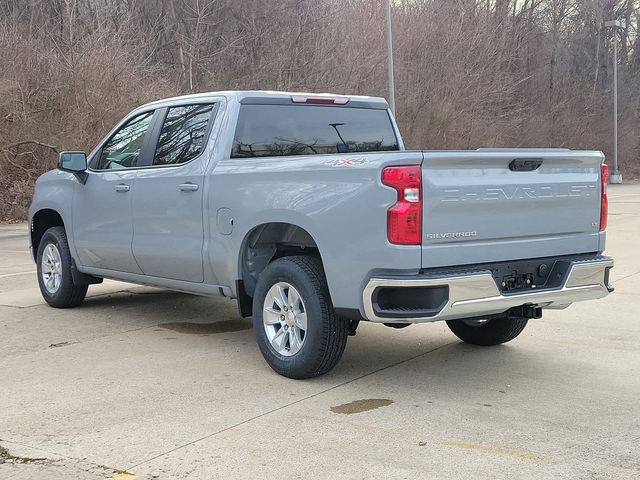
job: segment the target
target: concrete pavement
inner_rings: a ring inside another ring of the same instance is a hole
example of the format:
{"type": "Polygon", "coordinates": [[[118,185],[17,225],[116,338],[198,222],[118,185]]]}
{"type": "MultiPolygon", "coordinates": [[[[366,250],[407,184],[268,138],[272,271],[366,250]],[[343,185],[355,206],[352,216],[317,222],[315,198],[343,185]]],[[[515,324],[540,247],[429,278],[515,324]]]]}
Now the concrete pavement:
{"type": "Polygon", "coordinates": [[[84,479],[350,478],[519,478],[640,479],[640,323],[636,317],[640,302],[640,185],[610,186],[608,253],[616,258],[612,278],[617,291],[605,299],[573,305],[567,310],[546,312],[542,320],[532,320],[521,336],[505,346],[484,348],[461,344],[442,322],[396,330],[362,323],[336,370],[312,381],[293,381],[276,375],[265,364],[254,342],[250,321],[239,319],[232,301],[191,296],[115,282],[90,287],[90,298],[78,309],[58,310],[47,307],[41,299],[27,245],[25,224],[0,228],[0,479],[84,479]]]}

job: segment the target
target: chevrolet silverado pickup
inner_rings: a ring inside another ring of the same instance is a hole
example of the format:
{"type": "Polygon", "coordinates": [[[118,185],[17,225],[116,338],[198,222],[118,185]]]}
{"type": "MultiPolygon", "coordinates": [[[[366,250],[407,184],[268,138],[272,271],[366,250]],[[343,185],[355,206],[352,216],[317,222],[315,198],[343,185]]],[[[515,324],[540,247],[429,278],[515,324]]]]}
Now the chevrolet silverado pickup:
{"type": "Polygon", "coordinates": [[[385,99],[375,97],[253,91],[224,91],[166,99],[138,107],[121,120],[91,152],[62,152],[56,168],[39,177],[29,215],[31,244],[40,289],[47,304],[59,308],[80,306],[90,285],[107,278],[201,295],[219,295],[237,300],[241,316],[252,316],[257,343],[267,363],[279,374],[293,378],[308,378],[326,373],[336,365],[360,321],[377,322],[394,328],[443,320],[460,340],[478,345],[497,345],[512,340],[545,309],[563,309],[574,302],[604,297],[612,290],[608,277],[614,261],[603,255],[607,217],[607,169],[602,152],[561,149],[481,149],[473,151],[407,151],[385,99]]]}

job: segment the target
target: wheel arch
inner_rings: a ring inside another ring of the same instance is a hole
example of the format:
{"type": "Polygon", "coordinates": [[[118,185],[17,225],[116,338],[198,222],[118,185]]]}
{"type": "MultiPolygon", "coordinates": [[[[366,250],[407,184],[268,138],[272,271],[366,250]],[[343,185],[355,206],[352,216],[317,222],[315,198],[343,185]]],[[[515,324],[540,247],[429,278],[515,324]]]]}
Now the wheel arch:
{"type": "Polygon", "coordinates": [[[254,227],[246,233],[240,247],[238,258],[238,273],[239,279],[236,285],[236,289],[240,313],[244,316],[250,316],[252,312],[252,299],[258,278],[267,265],[277,258],[293,255],[306,255],[317,256],[322,264],[322,257],[317,242],[307,229],[293,223],[275,221],[263,223],[254,227]]]}
{"type": "Polygon", "coordinates": [[[56,226],[60,226],[66,229],[65,223],[63,217],[57,210],[50,208],[41,208],[33,214],[30,224],[30,237],[32,249],[32,254],[34,261],[36,261],[38,248],[43,235],[48,229],[56,226]]]}

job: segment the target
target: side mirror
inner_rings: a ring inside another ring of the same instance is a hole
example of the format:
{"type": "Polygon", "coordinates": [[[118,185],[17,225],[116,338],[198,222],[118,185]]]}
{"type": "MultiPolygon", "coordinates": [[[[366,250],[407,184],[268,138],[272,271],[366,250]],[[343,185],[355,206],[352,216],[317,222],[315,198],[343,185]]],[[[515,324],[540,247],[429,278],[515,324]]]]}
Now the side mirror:
{"type": "Polygon", "coordinates": [[[58,169],[69,172],[74,173],[82,173],[86,171],[87,167],[87,158],[85,153],[80,151],[66,151],[59,154],[58,163],[58,169]]]}
{"type": "Polygon", "coordinates": [[[87,171],[87,158],[85,153],[80,151],[66,151],[59,154],[58,163],[58,169],[64,171],[70,172],[74,174],[82,184],[86,183],[88,176],[87,171]]]}

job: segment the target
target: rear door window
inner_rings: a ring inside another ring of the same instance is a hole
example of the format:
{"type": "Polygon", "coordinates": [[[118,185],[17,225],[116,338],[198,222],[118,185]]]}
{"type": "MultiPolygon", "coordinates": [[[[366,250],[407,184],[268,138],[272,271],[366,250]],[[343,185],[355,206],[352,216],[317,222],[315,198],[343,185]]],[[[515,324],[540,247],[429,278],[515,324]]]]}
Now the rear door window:
{"type": "Polygon", "coordinates": [[[399,150],[399,144],[389,115],[386,110],[329,106],[305,105],[241,105],[240,112],[231,154],[232,158],[324,154],[386,151],[399,150]]]}
{"type": "Polygon", "coordinates": [[[178,106],[169,108],[162,126],[154,158],[153,165],[173,165],[185,163],[195,158],[201,154],[204,148],[215,104],[199,104],[195,105],[178,106]]]}

